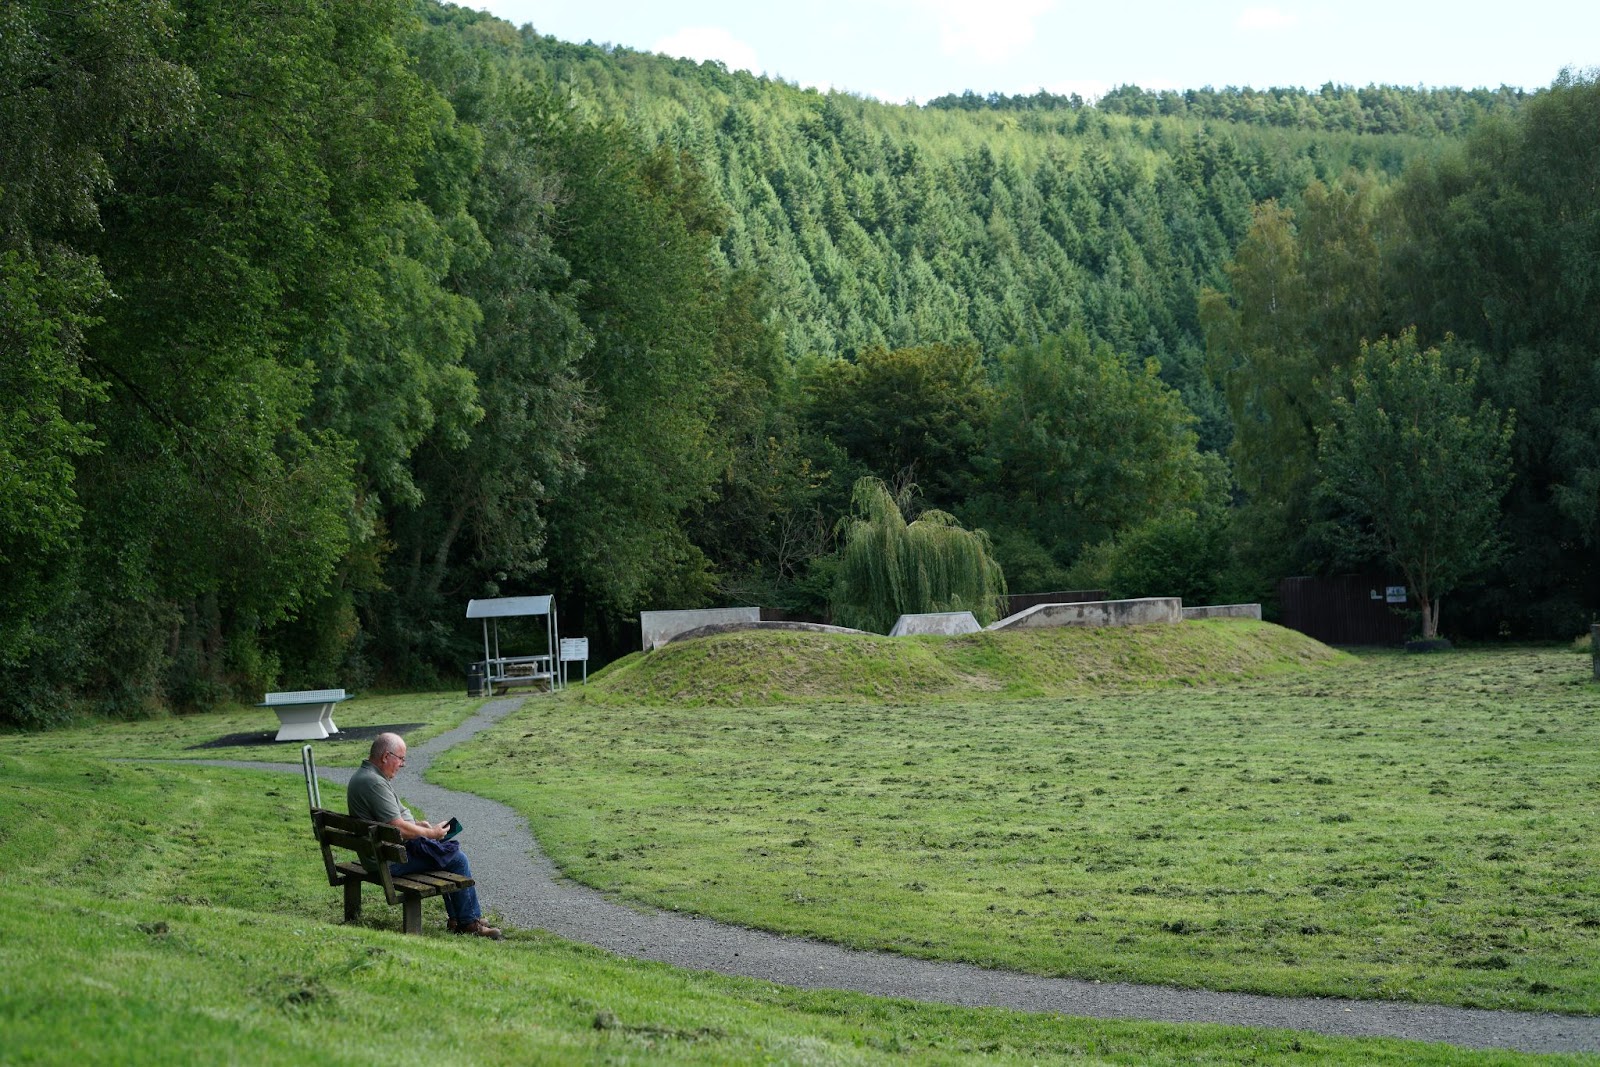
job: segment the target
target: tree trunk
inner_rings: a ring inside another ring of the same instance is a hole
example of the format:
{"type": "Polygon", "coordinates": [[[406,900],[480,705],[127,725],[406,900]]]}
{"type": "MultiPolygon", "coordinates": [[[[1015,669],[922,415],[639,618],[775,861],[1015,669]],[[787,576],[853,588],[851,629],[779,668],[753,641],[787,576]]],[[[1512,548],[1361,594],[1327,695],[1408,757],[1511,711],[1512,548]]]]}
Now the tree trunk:
{"type": "Polygon", "coordinates": [[[1440,604],[1440,598],[1429,598],[1419,595],[1422,613],[1422,640],[1434,640],[1437,636],[1437,627],[1440,604]]]}
{"type": "Polygon", "coordinates": [[[433,553],[424,591],[430,600],[437,594],[448,566],[450,552],[465,524],[468,508],[467,504],[458,502],[452,511],[449,523],[441,535],[433,553]]]}

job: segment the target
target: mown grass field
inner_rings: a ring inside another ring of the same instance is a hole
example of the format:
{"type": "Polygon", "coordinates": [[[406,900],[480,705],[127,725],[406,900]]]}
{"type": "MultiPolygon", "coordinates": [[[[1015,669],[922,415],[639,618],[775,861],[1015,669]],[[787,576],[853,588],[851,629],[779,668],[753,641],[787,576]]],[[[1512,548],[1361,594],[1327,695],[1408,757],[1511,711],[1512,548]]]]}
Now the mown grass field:
{"type": "MultiPolygon", "coordinates": [[[[1010,699],[979,675],[980,699],[900,686],[914,643],[893,645],[879,676],[870,649],[847,652],[842,669],[803,661],[806,645],[782,636],[762,659],[753,635],[729,635],[683,645],[702,677],[670,681],[672,664],[636,660],[564,700],[535,700],[488,739],[439,764],[441,780],[509,802],[527,815],[542,843],[569,876],[629,899],[844,944],[1040,973],[1281,994],[1369,997],[1589,1014],[1600,1010],[1600,725],[1588,658],[1560,649],[1493,649],[1440,656],[1299,654],[1277,628],[1219,622],[1195,648],[1179,647],[1166,668],[1171,629],[1118,645],[1095,633],[1076,658],[1058,648],[1011,687],[1057,695],[1010,699]],[[812,690],[810,699],[766,704],[767,682],[787,672],[812,690]],[[826,699],[815,680],[829,674],[853,699],[826,699]],[[1263,631],[1279,653],[1253,661],[1263,631]]],[[[990,640],[936,651],[944,664],[1003,660],[990,640]]]]}
{"type": "MultiPolygon", "coordinates": [[[[0,753],[74,753],[86,758],[217,759],[299,763],[301,742],[271,742],[280,724],[271,708],[233,705],[202,714],[165,716],[130,722],[88,722],[75,727],[44,732],[0,734],[0,753]]],[[[464,686],[460,689],[436,693],[360,695],[334,707],[333,718],[343,731],[381,726],[414,726],[405,731],[409,744],[418,744],[462,724],[482,702],[463,699],[464,686]]],[[[365,755],[370,742],[335,738],[315,742],[319,766],[356,765],[365,755]]]]}
{"type": "MultiPolygon", "coordinates": [[[[958,1063],[1167,1064],[1407,1064],[1482,1065],[1586,1062],[1580,1057],[1539,1057],[1383,1040],[1345,1040],[1279,1031],[1103,1021],[933,1006],[842,993],[805,991],[624,960],[533,931],[512,931],[506,942],[463,941],[442,932],[442,911],[430,901],[423,938],[400,936],[395,912],[369,896],[364,925],[339,925],[338,891],[327,886],[309,836],[299,781],[292,777],[188,765],[108,762],[104,755],[50,752],[46,738],[0,737],[0,1062],[8,1064],[391,1064],[398,1061],[461,1064],[598,1063],[808,1064],[958,1063]]],[[[95,730],[97,747],[114,750],[126,725],[95,730]]]]}
{"type": "MultiPolygon", "coordinates": [[[[1587,659],[1549,649],[1478,652],[1435,658],[1249,652],[1250,639],[1209,635],[1206,644],[1153,659],[1141,645],[1072,657],[1008,684],[1049,696],[1008,697],[982,674],[1010,650],[931,648],[969,683],[901,700],[809,696],[790,704],[734,707],[592,690],[532,700],[489,741],[463,747],[439,778],[517,803],[570,873],[634,899],[901,951],[1085,975],[1127,973],[1215,988],[1310,989],[1588,1012],[1594,1003],[1593,706],[1587,659]],[[1118,664],[1140,663],[1144,682],[1113,681],[1118,664]]],[[[498,945],[449,938],[431,901],[424,938],[399,936],[397,914],[370,897],[364,925],[345,927],[309,836],[298,778],[191,765],[120,762],[128,757],[296,760],[299,746],[195,747],[272,726],[270,711],[242,707],[219,713],[0,738],[0,1063],[380,1063],[402,1055],[440,1062],[955,1063],[1482,1063],[1593,1062],[1238,1028],[1109,1022],[919,1005],[842,993],[811,993],[628,961],[527,930],[498,945]]],[[[478,704],[452,693],[361,698],[340,707],[341,726],[417,723],[413,743],[460,723],[478,704]]],[[[729,692],[760,658],[748,647],[700,683],[729,692]]],[[[358,761],[361,743],[318,744],[323,766],[358,761]]],[[[837,677],[870,685],[870,655],[837,677]]]]}

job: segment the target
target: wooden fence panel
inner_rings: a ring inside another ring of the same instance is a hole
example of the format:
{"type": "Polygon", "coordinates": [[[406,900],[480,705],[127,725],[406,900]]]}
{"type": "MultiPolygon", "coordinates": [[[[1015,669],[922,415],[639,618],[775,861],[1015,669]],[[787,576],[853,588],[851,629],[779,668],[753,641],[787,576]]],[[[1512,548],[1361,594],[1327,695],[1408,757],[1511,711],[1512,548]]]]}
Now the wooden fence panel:
{"type": "Polygon", "coordinates": [[[1391,602],[1392,590],[1404,590],[1404,580],[1380,575],[1347,575],[1334,577],[1290,577],[1279,582],[1278,591],[1281,624],[1327,643],[1338,645],[1401,645],[1417,626],[1406,613],[1416,607],[1408,595],[1402,602],[1391,602]]]}

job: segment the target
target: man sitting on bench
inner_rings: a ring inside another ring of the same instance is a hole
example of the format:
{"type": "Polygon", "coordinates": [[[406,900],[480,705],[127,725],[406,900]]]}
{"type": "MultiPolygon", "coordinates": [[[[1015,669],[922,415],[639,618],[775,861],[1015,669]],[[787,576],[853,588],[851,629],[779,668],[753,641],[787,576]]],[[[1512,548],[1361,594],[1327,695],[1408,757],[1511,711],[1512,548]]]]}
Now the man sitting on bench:
{"type": "MultiPolygon", "coordinates": [[[[349,781],[347,796],[348,813],[355,817],[396,827],[407,847],[408,861],[390,866],[394,876],[441,869],[470,878],[471,872],[466,856],[458,847],[422,850],[412,844],[414,840],[444,841],[449,832],[446,826],[413,820],[411,813],[399,803],[392,786],[392,779],[406,761],[407,746],[403,738],[393,733],[383,733],[373,740],[369,755],[349,781]]],[[[449,931],[501,940],[502,931],[482,921],[475,888],[469,887],[445,896],[449,931]]]]}

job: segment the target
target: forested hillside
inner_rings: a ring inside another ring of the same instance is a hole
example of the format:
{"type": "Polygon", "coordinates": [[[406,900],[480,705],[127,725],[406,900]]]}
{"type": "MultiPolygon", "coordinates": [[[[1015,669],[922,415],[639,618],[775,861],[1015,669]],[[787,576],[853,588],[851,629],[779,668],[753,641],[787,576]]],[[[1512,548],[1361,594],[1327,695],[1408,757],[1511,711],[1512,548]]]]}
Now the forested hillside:
{"type": "Polygon", "coordinates": [[[462,608],[470,596],[555,591],[567,631],[625,648],[638,609],[739,601],[826,615],[838,561],[834,532],[860,475],[920,487],[916,501],[988,531],[1013,592],[1091,584],[1125,594],[1260,599],[1281,575],[1426,556],[1417,586],[1460,595],[1446,631],[1568,636],[1600,603],[1590,548],[1600,527],[1600,364],[1596,360],[1600,87],[1570,74],[1544,92],[1346,89],[1111,94],[1104,102],[964,96],[900,107],[623,49],[568,44],[433,0],[258,4],[133,0],[73,10],[27,0],[0,21],[0,221],[0,720],[46,724],[84,703],[125,715],[290,686],[414,683],[456,675],[473,651],[462,608]],[[1419,469],[1448,468],[1408,500],[1370,491],[1401,454],[1419,469]],[[1457,514],[1443,531],[1405,516],[1457,514]]]}
{"type": "MultiPolygon", "coordinates": [[[[1181,117],[1244,124],[1334,132],[1397,133],[1430,136],[1465,133],[1486,117],[1513,115],[1527,97],[1522,90],[1501,85],[1499,89],[1424,88],[1372,85],[1360,87],[1327,83],[1315,92],[1292,86],[1258,90],[1247,86],[1154,91],[1127,84],[1114,88],[1093,102],[1095,111],[1141,117],[1181,117]]],[[[977,94],[971,90],[930,100],[928,107],[969,110],[1036,111],[1080,110],[1089,105],[1080,97],[1039,91],[1031,95],[977,94]]]]}

